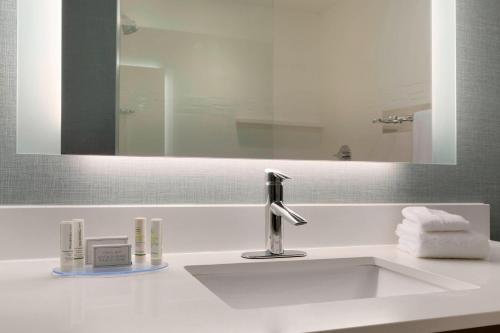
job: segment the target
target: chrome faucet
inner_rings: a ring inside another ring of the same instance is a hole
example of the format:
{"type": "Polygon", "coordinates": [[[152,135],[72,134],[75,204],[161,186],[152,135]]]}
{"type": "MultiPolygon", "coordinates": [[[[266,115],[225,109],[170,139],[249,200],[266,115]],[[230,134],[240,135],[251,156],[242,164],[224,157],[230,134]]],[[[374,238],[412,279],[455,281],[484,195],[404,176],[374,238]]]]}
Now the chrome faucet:
{"type": "Polygon", "coordinates": [[[266,250],[264,251],[243,253],[241,257],[249,259],[267,259],[278,258],[303,257],[307,254],[302,251],[285,251],[283,245],[283,237],[282,218],[296,227],[308,223],[305,219],[287,207],[283,202],[283,187],[282,182],[291,178],[281,172],[270,169],[265,169],[266,179],[266,192],[265,221],[266,234],[265,235],[266,250]]]}

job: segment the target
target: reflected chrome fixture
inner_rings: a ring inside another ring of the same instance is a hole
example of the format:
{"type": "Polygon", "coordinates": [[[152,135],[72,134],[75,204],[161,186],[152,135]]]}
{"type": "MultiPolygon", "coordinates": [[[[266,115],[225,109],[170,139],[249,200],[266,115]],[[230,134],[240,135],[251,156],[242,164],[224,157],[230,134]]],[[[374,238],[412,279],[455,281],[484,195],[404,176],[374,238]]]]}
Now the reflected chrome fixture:
{"type": "Polygon", "coordinates": [[[121,28],[124,35],[130,35],[138,31],[139,31],[139,29],[136,23],[136,22],[126,15],[121,15],[121,28]]]}
{"type": "Polygon", "coordinates": [[[340,149],[337,154],[333,155],[336,157],[340,160],[345,161],[351,161],[352,159],[352,153],[351,148],[347,145],[342,145],[340,149]]]}
{"type": "Polygon", "coordinates": [[[410,116],[391,116],[384,118],[379,118],[372,121],[373,124],[381,123],[384,124],[401,124],[405,122],[413,122],[414,120],[414,116],[412,115],[408,115],[410,116]]]}
{"type": "Polygon", "coordinates": [[[282,182],[291,178],[279,171],[269,169],[265,169],[266,179],[266,195],[267,197],[265,211],[265,233],[266,251],[251,252],[243,253],[242,257],[248,259],[268,259],[279,258],[302,257],[306,256],[306,253],[302,251],[285,251],[283,245],[283,239],[282,218],[296,227],[308,223],[305,219],[290,209],[283,203],[283,187],[282,182]]]}

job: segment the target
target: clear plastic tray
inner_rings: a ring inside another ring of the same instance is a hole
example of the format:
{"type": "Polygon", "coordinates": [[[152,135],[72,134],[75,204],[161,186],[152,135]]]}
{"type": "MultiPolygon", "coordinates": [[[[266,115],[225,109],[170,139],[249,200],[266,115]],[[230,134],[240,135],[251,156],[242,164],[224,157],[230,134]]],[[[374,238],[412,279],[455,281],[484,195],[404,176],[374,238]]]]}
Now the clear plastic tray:
{"type": "Polygon", "coordinates": [[[152,272],[157,272],[166,269],[168,266],[167,262],[160,265],[154,265],[146,263],[136,263],[130,266],[117,266],[99,267],[95,267],[88,265],[83,268],[69,272],[65,272],[61,271],[59,267],[53,269],[52,273],[56,276],[65,277],[83,277],[98,276],[102,277],[123,276],[138,274],[142,274],[152,272]]]}

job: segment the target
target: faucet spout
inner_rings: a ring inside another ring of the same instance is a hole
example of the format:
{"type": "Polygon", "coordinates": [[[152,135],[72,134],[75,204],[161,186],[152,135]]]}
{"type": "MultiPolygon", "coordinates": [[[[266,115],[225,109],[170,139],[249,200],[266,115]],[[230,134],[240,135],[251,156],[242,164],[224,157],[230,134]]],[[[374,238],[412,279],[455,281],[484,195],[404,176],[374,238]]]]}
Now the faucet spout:
{"type": "Polygon", "coordinates": [[[299,226],[302,225],[307,224],[307,221],[301,216],[289,208],[281,201],[278,201],[271,204],[270,209],[272,213],[283,218],[288,222],[295,226],[299,226]]]}

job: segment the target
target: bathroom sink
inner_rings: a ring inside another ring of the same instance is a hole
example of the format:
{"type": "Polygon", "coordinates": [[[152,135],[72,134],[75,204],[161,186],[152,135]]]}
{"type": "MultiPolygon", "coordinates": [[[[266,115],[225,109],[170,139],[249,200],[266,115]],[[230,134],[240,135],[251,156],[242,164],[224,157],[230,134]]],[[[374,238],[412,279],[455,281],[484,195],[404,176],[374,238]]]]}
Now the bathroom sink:
{"type": "Polygon", "coordinates": [[[377,258],[368,257],[364,258],[348,258],[317,260],[299,260],[272,262],[186,266],[187,271],[224,302],[235,309],[245,309],[295,305],[338,301],[355,299],[374,298],[444,292],[448,291],[474,289],[479,287],[464,282],[422,271],[377,258]]]}

